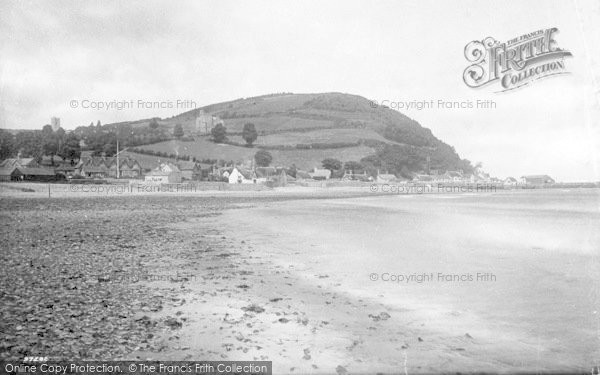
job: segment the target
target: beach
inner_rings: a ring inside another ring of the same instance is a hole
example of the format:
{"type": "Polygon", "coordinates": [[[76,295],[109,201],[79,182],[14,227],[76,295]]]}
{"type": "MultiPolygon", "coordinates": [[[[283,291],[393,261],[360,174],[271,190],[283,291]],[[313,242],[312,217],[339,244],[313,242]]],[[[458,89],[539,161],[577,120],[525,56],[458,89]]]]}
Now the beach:
{"type": "Polygon", "coordinates": [[[10,301],[1,309],[3,326],[2,356],[41,355],[62,358],[193,360],[270,360],[276,373],[380,373],[589,371],[599,354],[598,317],[599,264],[598,259],[600,217],[598,188],[467,194],[409,195],[316,196],[312,195],[208,196],[147,195],[76,198],[2,198],[2,237],[8,239],[1,253],[3,300],[10,301]]]}

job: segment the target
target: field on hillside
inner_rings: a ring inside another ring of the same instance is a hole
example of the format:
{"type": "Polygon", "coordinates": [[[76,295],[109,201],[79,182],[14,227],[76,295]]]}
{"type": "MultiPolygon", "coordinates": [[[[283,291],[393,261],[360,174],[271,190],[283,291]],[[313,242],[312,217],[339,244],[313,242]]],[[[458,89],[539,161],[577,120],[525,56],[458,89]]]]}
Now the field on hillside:
{"type": "MultiPolygon", "coordinates": [[[[223,144],[216,144],[210,141],[206,138],[202,137],[193,142],[170,141],[139,147],[145,150],[149,150],[186,155],[200,159],[218,159],[238,161],[251,160],[259,148],[249,148],[223,144]]],[[[272,165],[285,166],[289,166],[293,164],[300,168],[306,169],[321,165],[321,161],[326,158],[336,158],[342,161],[357,161],[366,156],[375,152],[372,148],[364,146],[342,148],[317,150],[298,150],[296,149],[283,151],[279,150],[269,150],[273,157],[272,165]]]]}
{"type": "Polygon", "coordinates": [[[312,128],[330,128],[334,126],[334,122],[330,120],[310,119],[299,118],[283,115],[270,115],[258,118],[248,117],[228,119],[224,121],[228,132],[242,132],[243,126],[247,123],[253,123],[256,129],[259,133],[263,131],[272,132],[272,131],[301,129],[312,128]]]}
{"type": "MultiPolygon", "coordinates": [[[[273,134],[263,136],[259,136],[254,145],[265,145],[269,146],[278,145],[290,145],[318,143],[357,142],[363,139],[371,139],[383,142],[389,142],[379,134],[371,130],[355,129],[349,129],[338,128],[334,129],[325,129],[302,132],[289,132],[273,134]]],[[[240,136],[230,136],[229,139],[236,142],[245,143],[244,139],[240,136]]]]}

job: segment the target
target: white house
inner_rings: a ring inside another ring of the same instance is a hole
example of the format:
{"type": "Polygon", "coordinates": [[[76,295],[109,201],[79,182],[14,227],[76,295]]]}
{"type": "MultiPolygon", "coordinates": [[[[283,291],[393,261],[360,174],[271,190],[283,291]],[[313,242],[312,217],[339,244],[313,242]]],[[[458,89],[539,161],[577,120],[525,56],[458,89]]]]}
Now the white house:
{"type": "Polygon", "coordinates": [[[503,182],[503,185],[506,187],[513,187],[517,186],[518,182],[515,178],[511,177],[507,177],[503,182]]]}
{"type": "Polygon", "coordinates": [[[181,172],[178,167],[172,164],[161,163],[158,167],[149,172],[145,177],[145,182],[152,183],[159,183],[163,184],[172,183],[181,183],[182,179],[181,172]]]}
{"type": "Polygon", "coordinates": [[[330,178],[331,176],[331,171],[327,169],[320,169],[315,167],[313,171],[308,173],[312,179],[319,180],[326,180],[330,178]]]}
{"type": "Polygon", "coordinates": [[[228,182],[231,184],[249,184],[256,183],[257,179],[256,175],[254,172],[241,168],[235,167],[231,172],[228,177],[228,182]]]}
{"type": "Polygon", "coordinates": [[[376,180],[377,183],[387,183],[392,182],[397,180],[396,176],[393,174],[384,173],[382,174],[378,174],[376,180]]]}

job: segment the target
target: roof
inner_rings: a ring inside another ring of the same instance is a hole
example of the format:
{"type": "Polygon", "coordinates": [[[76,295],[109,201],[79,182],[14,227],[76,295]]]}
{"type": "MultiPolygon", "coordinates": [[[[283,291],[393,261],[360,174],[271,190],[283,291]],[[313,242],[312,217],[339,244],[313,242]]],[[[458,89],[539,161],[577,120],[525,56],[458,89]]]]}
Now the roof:
{"type": "MultiPolygon", "coordinates": [[[[116,167],[117,157],[85,157],[87,158],[82,158],[78,164],[78,166],[83,166],[87,170],[94,167],[102,167],[109,168],[116,167]]],[[[126,166],[130,168],[134,168],[136,164],[140,166],[139,162],[137,160],[127,157],[119,158],[120,167],[126,166]]]]}
{"type": "Polygon", "coordinates": [[[34,175],[51,176],[55,176],[55,172],[51,170],[43,168],[35,168],[21,167],[17,167],[18,170],[24,175],[34,175]]]}
{"type": "Polygon", "coordinates": [[[92,157],[94,151],[81,151],[80,156],[80,158],[87,158],[92,157]]]}
{"type": "Polygon", "coordinates": [[[9,158],[0,162],[0,167],[22,166],[27,166],[31,164],[32,166],[37,165],[34,158],[9,158]]]}
{"type": "Polygon", "coordinates": [[[253,178],[253,174],[252,171],[237,167],[233,169],[237,170],[245,179],[249,179],[248,180],[253,178]]]}
{"type": "Polygon", "coordinates": [[[277,171],[276,168],[272,167],[259,167],[255,169],[257,177],[269,177],[277,175],[277,171]]]}
{"type": "Polygon", "coordinates": [[[395,175],[391,174],[380,174],[376,177],[383,179],[395,179],[396,177],[395,175]]]}
{"type": "Polygon", "coordinates": [[[0,167],[0,175],[5,176],[10,176],[16,168],[17,167],[12,166],[10,167],[0,167]]]}
{"type": "Polygon", "coordinates": [[[507,181],[516,182],[517,180],[515,178],[511,177],[508,177],[504,180],[507,181]]]}
{"type": "Polygon", "coordinates": [[[146,174],[146,176],[168,176],[172,173],[167,171],[157,170],[155,169],[146,174]]]}
{"type": "Polygon", "coordinates": [[[53,169],[56,171],[72,171],[76,169],[76,167],[77,166],[73,165],[64,164],[59,166],[53,169]]]}
{"type": "Polygon", "coordinates": [[[330,177],[331,175],[331,171],[327,169],[321,169],[315,168],[313,172],[309,172],[309,175],[315,177],[313,176],[322,177],[330,177]]]}
{"type": "Polygon", "coordinates": [[[451,177],[463,177],[462,173],[461,173],[457,171],[449,171],[445,172],[451,177]]]}
{"type": "Polygon", "coordinates": [[[175,164],[171,163],[164,163],[159,166],[159,169],[168,172],[180,172],[180,170],[175,164]]]}
{"type": "Polygon", "coordinates": [[[169,175],[172,173],[176,173],[180,172],[180,169],[176,166],[170,163],[161,163],[161,165],[157,167],[148,173],[148,175],[160,176],[169,175]]]}
{"type": "Polygon", "coordinates": [[[63,158],[57,155],[44,155],[42,158],[42,162],[47,161],[49,162],[53,160],[55,162],[59,162],[64,160],[63,158]]]}
{"type": "Polygon", "coordinates": [[[86,173],[103,173],[107,172],[107,169],[105,168],[100,167],[96,166],[89,166],[91,167],[86,167],[82,170],[86,173]]]}
{"type": "Polygon", "coordinates": [[[429,175],[416,175],[415,178],[421,181],[432,181],[433,179],[433,177],[429,175]]]}
{"type": "Polygon", "coordinates": [[[192,161],[188,161],[182,160],[177,163],[177,167],[178,166],[180,170],[192,170],[196,168],[196,162],[192,161]]]}
{"type": "Polygon", "coordinates": [[[296,173],[296,178],[303,179],[307,179],[311,178],[310,174],[308,172],[300,170],[297,170],[296,173]]]}
{"type": "Polygon", "coordinates": [[[522,176],[522,178],[531,179],[543,178],[546,179],[551,179],[551,177],[547,175],[528,175],[526,176],[522,176]]]}

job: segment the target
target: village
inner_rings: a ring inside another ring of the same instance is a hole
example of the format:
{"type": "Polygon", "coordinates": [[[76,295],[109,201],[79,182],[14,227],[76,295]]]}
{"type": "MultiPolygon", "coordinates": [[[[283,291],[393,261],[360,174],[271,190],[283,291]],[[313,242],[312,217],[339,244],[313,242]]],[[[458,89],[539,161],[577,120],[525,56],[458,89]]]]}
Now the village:
{"type": "MultiPolygon", "coordinates": [[[[71,152],[69,157],[55,153],[32,157],[23,157],[20,150],[16,150],[16,157],[10,157],[0,161],[0,182],[26,182],[82,184],[139,184],[160,186],[185,185],[180,191],[185,190],[185,186],[202,186],[207,189],[212,187],[220,189],[225,185],[241,185],[238,189],[246,189],[283,187],[292,185],[310,187],[368,186],[372,184],[391,184],[401,186],[437,187],[439,192],[470,190],[460,189],[439,189],[441,187],[476,187],[484,185],[494,189],[545,188],[563,186],[547,175],[529,175],[518,178],[510,177],[502,179],[491,176],[478,167],[471,173],[466,173],[462,170],[441,170],[431,168],[429,157],[424,170],[414,173],[399,175],[382,169],[367,168],[359,162],[351,161],[344,162],[331,158],[324,159],[321,164],[305,170],[292,165],[271,165],[272,158],[269,152],[261,149],[251,158],[236,161],[216,160],[198,160],[187,155],[179,155],[154,153],[134,147],[119,148],[118,138],[115,138],[116,148],[112,154],[91,149],[83,139],[76,140],[77,152],[71,152]]],[[[200,111],[195,128],[200,136],[214,136],[215,129],[224,128],[223,120],[200,111]]],[[[48,137],[53,137],[61,131],[68,141],[73,132],[66,133],[61,127],[59,118],[53,117],[50,125],[46,125],[41,133],[48,137]]],[[[100,144],[101,149],[110,150],[111,139],[100,144]]],[[[256,140],[256,130],[252,127],[251,140],[256,140]]],[[[92,130],[102,128],[90,124],[92,130]]]]}
{"type": "Polygon", "coordinates": [[[213,182],[248,185],[263,185],[269,187],[280,187],[290,185],[326,187],[336,185],[358,186],[372,184],[398,184],[410,186],[472,186],[486,184],[500,189],[552,187],[556,183],[550,176],[544,175],[523,176],[518,179],[511,177],[500,179],[493,177],[486,173],[466,174],[461,171],[441,171],[433,170],[428,173],[416,174],[411,180],[385,172],[377,171],[376,175],[370,175],[365,171],[342,170],[334,171],[317,166],[308,171],[282,166],[256,166],[254,161],[248,161],[231,165],[223,165],[184,160],[172,161],[162,161],[158,159],[154,161],[138,160],[130,153],[120,157],[93,156],[88,152],[83,151],[79,159],[74,165],[55,156],[52,167],[49,157],[44,157],[40,163],[33,158],[8,158],[0,162],[0,182],[26,182],[84,184],[105,184],[126,182],[151,185],[198,184],[213,182]]]}

